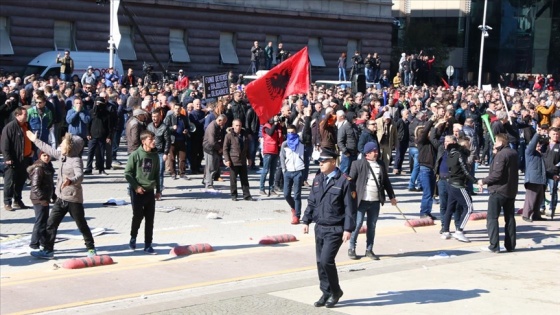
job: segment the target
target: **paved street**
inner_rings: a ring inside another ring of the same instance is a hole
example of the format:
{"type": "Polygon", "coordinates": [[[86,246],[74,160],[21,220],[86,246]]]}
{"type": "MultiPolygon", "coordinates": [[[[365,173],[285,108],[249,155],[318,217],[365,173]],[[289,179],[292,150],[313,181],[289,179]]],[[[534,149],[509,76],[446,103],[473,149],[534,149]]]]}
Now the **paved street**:
{"type": "MultiPolygon", "coordinates": [[[[466,228],[470,243],[439,239],[439,225],[417,228],[417,234],[407,227],[397,209],[386,204],[381,211],[374,250],[382,260],[348,260],[346,243],[342,246],[337,261],[344,296],[337,307],[329,310],[314,308],[312,304],[320,295],[317,278],[313,235],[302,235],[302,226],[290,225],[290,210],[283,197],[258,197],[258,174],[250,173],[251,191],[258,201],[231,201],[229,197],[229,180],[214,184],[222,193],[204,192],[200,175],[178,180],[166,179],[163,200],[157,203],[154,237],[155,256],[128,250],[131,205],[104,207],[103,203],[112,198],[129,202],[122,170],[108,170],[109,175],[94,175],[86,177],[84,184],[86,215],[90,228],[104,228],[106,232],[95,238],[98,254],[112,256],[114,265],[74,270],[63,269],[62,265],[68,258],[85,257],[85,246],[79,236],[56,243],[55,250],[56,260],[47,261],[30,258],[26,240],[33,223],[33,210],[1,211],[0,218],[1,314],[19,313],[86,314],[262,314],[431,314],[444,312],[458,314],[524,314],[538,310],[538,314],[555,314],[560,306],[559,280],[560,236],[559,221],[526,223],[518,217],[518,244],[516,252],[495,254],[480,251],[487,243],[485,221],[470,221],[466,228]],[[170,256],[169,252],[175,245],[210,243],[216,251],[183,257],[170,256]],[[257,245],[261,237],[286,233],[296,235],[298,242],[267,246],[257,245]]],[[[406,191],[407,176],[391,176],[401,210],[412,220],[418,217],[421,193],[406,191]]],[[[60,226],[59,234],[70,234],[77,229],[69,215],[60,226]]],[[[485,211],[488,195],[474,196],[475,211],[485,211]]],[[[365,233],[358,238],[357,254],[362,255],[365,249],[365,233]]],[[[521,184],[516,208],[523,204],[524,192],[521,184]]],[[[142,227],[137,241],[142,248],[143,233],[142,227]]],[[[29,204],[29,191],[24,191],[24,200],[29,204]]],[[[477,177],[487,172],[487,167],[482,167],[477,177]]],[[[434,204],[434,213],[439,214],[439,205],[434,204]]]]}

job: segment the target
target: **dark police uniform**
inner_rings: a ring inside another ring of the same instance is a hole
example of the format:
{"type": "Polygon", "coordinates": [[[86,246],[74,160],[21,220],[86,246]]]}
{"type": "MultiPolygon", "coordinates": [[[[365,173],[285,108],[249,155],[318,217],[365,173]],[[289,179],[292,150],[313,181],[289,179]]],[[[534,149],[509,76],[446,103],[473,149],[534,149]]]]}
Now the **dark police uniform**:
{"type": "Polygon", "coordinates": [[[303,223],[308,225],[312,222],[316,222],[315,229],[316,257],[321,290],[324,294],[329,295],[341,292],[335,261],[335,258],[343,241],[342,239],[344,231],[351,232],[355,229],[356,223],[356,198],[355,185],[350,181],[346,175],[337,168],[335,168],[336,175],[329,179],[328,183],[325,182],[327,175],[321,173],[315,177],[308,200],[308,204],[303,217],[303,223]]]}

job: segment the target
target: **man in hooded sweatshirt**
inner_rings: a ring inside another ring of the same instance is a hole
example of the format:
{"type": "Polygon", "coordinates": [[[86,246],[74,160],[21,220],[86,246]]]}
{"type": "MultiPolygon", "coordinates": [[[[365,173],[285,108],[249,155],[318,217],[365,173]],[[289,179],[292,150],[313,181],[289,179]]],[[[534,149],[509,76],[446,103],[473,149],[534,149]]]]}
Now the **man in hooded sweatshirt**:
{"type": "Polygon", "coordinates": [[[291,208],[292,217],[291,224],[299,224],[301,215],[301,193],[303,181],[303,172],[305,168],[304,157],[304,146],[301,142],[297,133],[297,128],[293,125],[289,125],[287,128],[287,140],[282,143],[280,150],[280,161],[284,176],[284,186],[283,190],[285,200],[287,201],[291,208]]]}
{"type": "Polygon", "coordinates": [[[49,145],[37,138],[36,134],[28,130],[26,133],[27,138],[36,145],[38,149],[56,159],[60,164],[58,171],[56,187],[56,194],[58,197],[52,209],[47,223],[46,234],[46,239],[43,250],[30,252],[32,256],[44,259],[54,259],[54,245],[56,238],[58,227],[62,221],[65,215],[69,212],[83,236],[87,250],[87,257],[93,257],[97,255],[92,234],[85,218],[85,213],[83,203],[83,190],[81,184],[83,180],[83,162],[80,154],[84,146],[84,142],[82,138],[78,136],[74,136],[68,133],[64,136],[59,147],[60,150],[56,150],[49,145]]]}

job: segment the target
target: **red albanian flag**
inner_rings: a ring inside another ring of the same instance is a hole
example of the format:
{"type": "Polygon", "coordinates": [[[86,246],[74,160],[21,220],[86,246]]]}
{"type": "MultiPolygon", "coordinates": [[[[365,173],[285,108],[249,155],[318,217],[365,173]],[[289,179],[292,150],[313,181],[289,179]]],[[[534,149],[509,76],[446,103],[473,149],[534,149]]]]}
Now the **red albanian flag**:
{"type": "Polygon", "coordinates": [[[265,124],[269,119],[278,114],[281,109],[283,100],[289,95],[308,92],[310,83],[308,49],[306,47],[301,50],[286,60],[269,71],[262,77],[248,84],[246,88],[246,94],[252,107],[259,118],[261,124],[265,124]]]}

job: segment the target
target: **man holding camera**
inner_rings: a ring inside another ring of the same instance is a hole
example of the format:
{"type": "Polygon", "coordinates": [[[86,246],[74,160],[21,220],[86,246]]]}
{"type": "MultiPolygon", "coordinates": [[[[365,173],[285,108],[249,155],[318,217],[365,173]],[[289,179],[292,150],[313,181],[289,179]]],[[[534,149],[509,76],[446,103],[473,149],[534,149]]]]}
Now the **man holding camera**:
{"type": "Polygon", "coordinates": [[[105,165],[104,161],[105,151],[105,143],[110,144],[112,137],[111,133],[112,129],[112,122],[110,118],[110,113],[107,108],[107,104],[105,98],[106,94],[103,91],[95,100],[94,106],[90,113],[91,119],[88,125],[87,131],[88,147],[88,157],[86,167],[84,174],[91,175],[92,171],[93,157],[95,153],[96,167],[100,174],[106,174],[104,170],[105,165]]]}
{"type": "Polygon", "coordinates": [[[283,48],[283,43],[279,43],[278,46],[277,60],[277,64],[279,64],[289,58],[290,54],[291,53],[287,50],[283,48]]]}
{"type": "Polygon", "coordinates": [[[252,75],[255,75],[258,70],[259,70],[260,62],[260,57],[263,51],[261,47],[259,46],[258,41],[254,41],[254,45],[251,49],[251,67],[252,75]]]}

